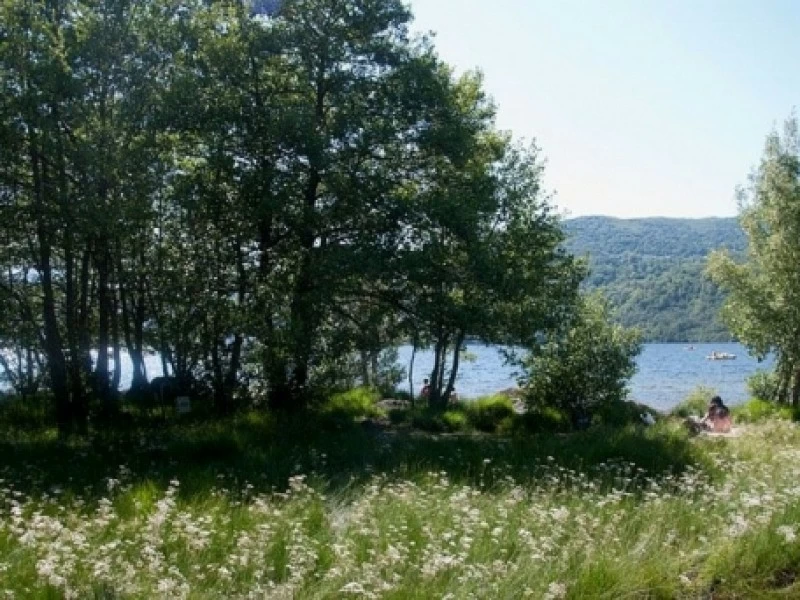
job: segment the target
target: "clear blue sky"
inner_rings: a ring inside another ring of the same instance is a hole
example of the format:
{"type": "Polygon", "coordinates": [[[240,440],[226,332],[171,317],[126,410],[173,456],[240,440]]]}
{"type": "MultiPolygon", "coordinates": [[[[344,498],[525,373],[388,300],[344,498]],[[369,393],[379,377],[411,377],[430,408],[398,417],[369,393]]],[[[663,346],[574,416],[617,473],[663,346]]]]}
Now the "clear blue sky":
{"type": "Polygon", "coordinates": [[[516,138],[536,139],[547,160],[546,185],[556,192],[556,203],[571,216],[601,214],[625,217],[658,215],[679,217],[730,216],[738,213],[734,193],[760,158],[766,134],[785,120],[800,102],[800,0],[408,0],[415,17],[415,32],[435,32],[434,43],[441,57],[460,71],[478,68],[485,74],[485,86],[498,107],[498,127],[512,131],[516,138]]]}

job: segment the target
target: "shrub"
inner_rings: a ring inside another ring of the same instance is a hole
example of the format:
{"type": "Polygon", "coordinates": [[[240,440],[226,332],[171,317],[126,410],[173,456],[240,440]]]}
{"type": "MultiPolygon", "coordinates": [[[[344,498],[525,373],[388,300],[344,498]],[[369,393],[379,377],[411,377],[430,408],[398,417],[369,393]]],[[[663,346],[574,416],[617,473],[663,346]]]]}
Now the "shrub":
{"type": "Polygon", "coordinates": [[[657,411],[647,406],[631,401],[607,402],[600,405],[593,411],[592,420],[593,424],[601,424],[616,428],[624,427],[633,424],[642,424],[644,421],[644,415],[648,414],[656,421],[659,415],[657,411]]]}
{"type": "Polygon", "coordinates": [[[378,393],[375,389],[363,387],[359,387],[348,391],[334,394],[329,399],[323,406],[322,410],[323,414],[347,417],[351,418],[362,417],[373,417],[380,416],[381,412],[376,404],[380,398],[378,393]]]}
{"type": "Polygon", "coordinates": [[[747,383],[748,390],[751,396],[758,399],[767,401],[775,399],[778,386],[778,378],[775,372],[759,370],[748,378],[747,383]]]}
{"type": "Polygon", "coordinates": [[[55,417],[54,404],[51,398],[45,394],[38,394],[23,400],[22,397],[6,396],[0,399],[0,423],[5,423],[22,429],[46,427],[55,423],[55,417]]]}
{"type": "Polygon", "coordinates": [[[610,319],[610,310],[605,300],[598,295],[581,298],[575,317],[565,329],[552,335],[532,351],[523,364],[529,376],[525,389],[525,400],[530,410],[545,406],[555,407],[568,413],[575,419],[593,411],[596,406],[625,398],[627,381],[634,373],[636,367],[635,358],[641,347],[638,332],[613,324],[610,319]]]}
{"type": "Polygon", "coordinates": [[[683,418],[691,416],[701,416],[705,415],[710,400],[716,393],[714,389],[703,386],[698,386],[685,398],[676,406],[672,410],[670,414],[683,418]]]}
{"type": "Polygon", "coordinates": [[[500,395],[496,395],[478,399],[465,405],[466,416],[470,423],[475,429],[486,432],[496,432],[500,423],[505,419],[513,419],[515,413],[511,399],[506,396],[500,395]]]}
{"type": "Polygon", "coordinates": [[[412,412],[411,423],[414,428],[434,433],[442,433],[447,431],[448,427],[444,420],[442,412],[425,407],[417,409],[412,412]]]}
{"type": "Polygon", "coordinates": [[[442,416],[442,420],[448,431],[463,431],[469,428],[469,421],[466,414],[462,411],[458,410],[447,410],[442,416]]]}
{"type": "Polygon", "coordinates": [[[556,408],[544,406],[527,412],[517,417],[516,422],[517,430],[540,433],[549,432],[565,432],[571,430],[571,424],[569,416],[563,411],[556,408]]]}
{"type": "Polygon", "coordinates": [[[781,405],[758,398],[753,398],[747,402],[732,409],[732,413],[734,420],[746,423],[754,423],[767,420],[771,418],[776,418],[784,420],[798,420],[798,413],[793,407],[781,405]]]}
{"type": "Polygon", "coordinates": [[[395,425],[405,424],[409,422],[411,418],[411,412],[407,409],[392,409],[388,411],[388,417],[391,423],[395,425]]]}

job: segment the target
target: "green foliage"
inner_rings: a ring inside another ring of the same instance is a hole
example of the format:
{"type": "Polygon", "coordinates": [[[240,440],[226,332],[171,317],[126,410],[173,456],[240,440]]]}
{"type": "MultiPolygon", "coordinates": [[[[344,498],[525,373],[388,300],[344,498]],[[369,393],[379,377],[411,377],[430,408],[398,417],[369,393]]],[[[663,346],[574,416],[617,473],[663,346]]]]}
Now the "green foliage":
{"type": "Polygon", "coordinates": [[[155,0],[142,4],[64,0],[55,7],[42,0],[8,0],[0,3],[0,240],[0,306],[0,347],[13,350],[14,362],[0,360],[0,377],[27,394],[48,382],[63,433],[88,430],[90,407],[115,415],[123,348],[131,355],[138,389],[147,386],[143,356],[157,352],[183,388],[212,400],[217,413],[227,414],[256,399],[275,409],[306,407],[327,390],[363,385],[390,392],[402,376],[390,349],[411,336],[423,347],[434,346],[438,359],[431,400],[444,405],[457,375],[461,346],[468,335],[493,343],[528,343],[571,313],[583,269],[562,247],[561,219],[543,189],[540,149],[519,145],[494,126],[495,111],[479,73],[454,74],[427,41],[419,42],[408,31],[413,15],[402,0],[285,0],[255,14],[248,3],[155,0]],[[103,347],[94,364],[88,356],[103,347]]]}
{"type": "Polygon", "coordinates": [[[516,424],[518,432],[525,433],[553,433],[570,431],[572,427],[570,416],[565,412],[556,408],[547,406],[538,406],[517,416],[516,424]]]}
{"type": "Polygon", "coordinates": [[[773,371],[767,371],[759,370],[748,378],[747,382],[747,386],[749,394],[754,397],[761,400],[770,401],[776,399],[779,383],[778,375],[773,371]]]}
{"type": "Polygon", "coordinates": [[[729,293],[723,311],[723,319],[730,329],[755,355],[762,357],[771,352],[775,354],[778,383],[776,396],[779,401],[800,405],[800,337],[796,334],[800,328],[800,280],[797,275],[797,266],[800,262],[800,145],[797,119],[794,115],[786,123],[782,134],[776,131],[768,136],[760,164],[751,177],[749,187],[740,190],[740,221],[748,240],[746,260],[742,261],[725,251],[715,252],[709,260],[708,270],[713,279],[729,293]]]}
{"type": "Polygon", "coordinates": [[[380,399],[380,395],[375,389],[371,388],[362,387],[342,392],[333,394],[328,401],[324,403],[321,410],[323,414],[353,418],[362,417],[373,417],[378,416],[382,413],[376,404],[380,399]]]}
{"type": "Polygon", "coordinates": [[[470,425],[469,415],[461,410],[447,410],[442,415],[442,420],[447,428],[447,430],[453,432],[464,431],[468,429],[470,425]]]}
{"type": "Polygon", "coordinates": [[[413,428],[432,433],[443,433],[449,431],[449,427],[444,418],[444,413],[440,410],[428,407],[421,407],[411,411],[411,424],[413,428]]]}
{"type": "Polygon", "coordinates": [[[553,406],[573,416],[592,411],[599,405],[613,405],[625,398],[627,381],[635,371],[635,358],[640,350],[639,333],[610,323],[608,305],[601,297],[591,296],[583,298],[577,316],[564,332],[558,332],[529,354],[524,364],[528,377],[524,390],[526,403],[532,411],[541,406],[553,406]]]}
{"type": "Polygon", "coordinates": [[[51,400],[46,394],[40,394],[32,397],[23,398],[19,396],[0,397],[0,426],[11,429],[33,430],[51,426],[56,421],[51,400]]]}
{"type": "Polygon", "coordinates": [[[704,276],[706,257],[713,250],[724,247],[739,256],[746,246],[746,239],[735,218],[681,219],[652,218],[642,219],[619,219],[608,217],[581,217],[565,221],[564,226],[568,236],[565,246],[578,256],[588,256],[590,273],[585,283],[586,290],[601,290],[609,300],[620,323],[641,330],[644,341],[674,342],[681,341],[729,341],[731,336],[718,315],[725,296],[720,288],[704,276]]]}
{"type": "Polygon", "coordinates": [[[466,416],[469,422],[475,429],[485,432],[497,432],[499,428],[508,428],[511,420],[515,417],[514,408],[511,399],[503,395],[496,395],[492,396],[484,397],[466,403],[463,405],[466,416]]]}
{"type": "Polygon", "coordinates": [[[592,425],[599,424],[615,428],[621,428],[630,425],[641,425],[645,423],[645,415],[649,415],[656,423],[660,415],[655,410],[647,406],[628,400],[623,401],[599,404],[594,410],[592,416],[592,425]]]}
{"type": "Polygon", "coordinates": [[[672,409],[671,414],[683,418],[694,416],[700,417],[705,415],[711,399],[716,393],[714,389],[703,386],[697,386],[691,393],[672,409]]]}
{"type": "Polygon", "coordinates": [[[756,423],[774,419],[790,420],[791,421],[798,420],[798,411],[788,406],[782,406],[770,401],[762,400],[756,396],[745,403],[731,408],[732,416],[735,422],[752,423],[756,423]]]}

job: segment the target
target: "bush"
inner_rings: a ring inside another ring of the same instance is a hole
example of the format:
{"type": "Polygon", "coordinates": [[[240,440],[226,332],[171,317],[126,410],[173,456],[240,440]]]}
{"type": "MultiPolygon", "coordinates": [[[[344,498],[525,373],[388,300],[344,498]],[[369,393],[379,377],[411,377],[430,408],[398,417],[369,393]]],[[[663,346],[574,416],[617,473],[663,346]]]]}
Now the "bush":
{"type": "Polygon", "coordinates": [[[684,399],[675,407],[672,410],[670,414],[683,418],[691,416],[701,416],[705,415],[710,399],[717,393],[714,389],[703,386],[698,386],[684,399]]]}
{"type": "Polygon", "coordinates": [[[748,378],[747,383],[747,387],[750,394],[754,398],[766,401],[772,400],[775,398],[778,386],[778,378],[775,372],[759,370],[748,378]]]}
{"type": "Polygon", "coordinates": [[[388,417],[390,421],[393,425],[399,425],[408,423],[411,419],[411,412],[407,409],[392,409],[388,411],[388,417]]]}
{"type": "Polygon", "coordinates": [[[615,428],[619,428],[634,424],[640,424],[644,423],[644,415],[649,414],[655,420],[659,418],[659,413],[650,407],[631,401],[621,401],[615,402],[605,403],[596,407],[592,415],[592,423],[606,425],[615,428]]]}
{"type": "Polygon", "coordinates": [[[735,421],[746,423],[754,423],[774,418],[785,420],[798,420],[798,413],[793,407],[780,405],[757,398],[754,398],[745,403],[732,409],[732,415],[735,421]]]}
{"type": "Polygon", "coordinates": [[[55,418],[54,403],[51,397],[45,394],[37,394],[24,400],[20,397],[6,396],[0,399],[0,422],[20,429],[45,427],[55,424],[55,418]]]}
{"type": "Polygon", "coordinates": [[[545,406],[554,407],[566,412],[575,420],[602,404],[619,401],[625,398],[627,381],[634,373],[636,368],[635,358],[641,347],[638,332],[613,324],[607,302],[600,295],[581,298],[575,317],[565,330],[555,333],[526,358],[523,365],[530,376],[523,392],[530,411],[545,406]]]}
{"type": "Polygon", "coordinates": [[[379,394],[375,389],[363,387],[359,387],[348,391],[339,393],[332,395],[322,408],[323,414],[353,418],[362,417],[376,417],[381,415],[381,411],[376,405],[379,399],[379,394]]]}
{"type": "Polygon", "coordinates": [[[564,411],[551,407],[540,407],[534,410],[531,410],[517,417],[516,422],[516,427],[518,431],[542,433],[561,432],[565,432],[571,430],[571,424],[570,417],[564,411]]]}
{"type": "Polygon", "coordinates": [[[439,411],[430,409],[426,407],[417,409],[412,411],[411,424],[415,428],[433,433],[442,433],[448,431],[448,426],[444,421],[443,414],[439,411]]]}
{"type": "Polygon", "coordinates": [[[464,412],[457,410],[447,410],[442,416],[442,420],[447,428],[448,431],[463,431],[469,429],[469,421],[466,414],[464,412]]]}
{"type": "MultiPolygon", "coordinates": [[[[506,419],[513,420],[515,414],[511,399],[503,395],[496,395],[478,399],[474,401],[464,405],[466,416],[472,426],[479,431],[490,432],[496,432],[501,423],[506,419]]],[[[507,422],[506,427],[510,426],[507,422]]]]}

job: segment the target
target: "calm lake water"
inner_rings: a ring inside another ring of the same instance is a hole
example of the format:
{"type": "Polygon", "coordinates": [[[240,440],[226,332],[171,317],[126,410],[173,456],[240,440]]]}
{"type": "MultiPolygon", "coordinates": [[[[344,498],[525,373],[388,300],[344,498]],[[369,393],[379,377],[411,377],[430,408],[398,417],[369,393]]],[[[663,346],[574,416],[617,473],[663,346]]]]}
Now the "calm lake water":
{"type": "MultiPolygon", "coordinates": [[[[772,367],[772,360],[759,363],[739,344],[646,344],[637,361],[638,369],[630,385],[630,398],[660,410],[669,410],[700,384],[715,389],[728,404],[737,404],[747,399],[746,379],[757,370],[766,370],[772,367]],[[706,358],[713,350],[735,354],[736,360],[707,360],[706,358]]],[[[517,386],[517,374],[514,368],[507,365],[495,346],[469,345],[468,352],[475,360],[461,362],[455,389],[462,398],[473,398],[517,386]]],[[[414,385],[416,393],[422,388],[422,380],[430,374],[434,354],[429,351],[417,351],[414,367],[414,385]]],[[[149,378],[162,375],[160,359],[156,354],[145,357],[149,378]]],[[[123,375],[120,388],[125,390],[130,386],[131,372],[130,359],[123,353],[123,375]]],[[[411,346],[399,347],[399,362],[408,369],[411,352],[411,346]]],[[[408,389],[407,377],[401,384],[401,389],[408,389]]],[[[0,389],[5,388],[0,381],[0,389]]]]}
{"type": "MultiPolygon", "coordinates": [[[[677,404],[696,387],[700,385],[715,389],[729,405],[747,400],[747,378],[757,371],[772,369],[773,363],[769,359],[760,363],[748,354],[743,345],[732,343],[710,344],[645,344],[637,361],[638,369],[630,384],[630,398],[660,410],[668,410],[677,404]],[[707,360],[707,356],[714,350],[737,355],[735,360],[707,360]]],[[[504,360],[496,348],[490,346],[470,345],[467,350],[476,359],[472,362],[461,362],[455,388],[460,396],[468,398],[489,394],[497,391],[516,386],[517,375],[514,368],[504,364],[504,360]]],[[[414,367],[415,391],[421,389],[423,378],[429,375],[433,361],[433,352],[417,352],[414,367]]],[[[411,346],[404,346],[399,349],[399,361],[407,367],[411,354],[411,346]]]]}

